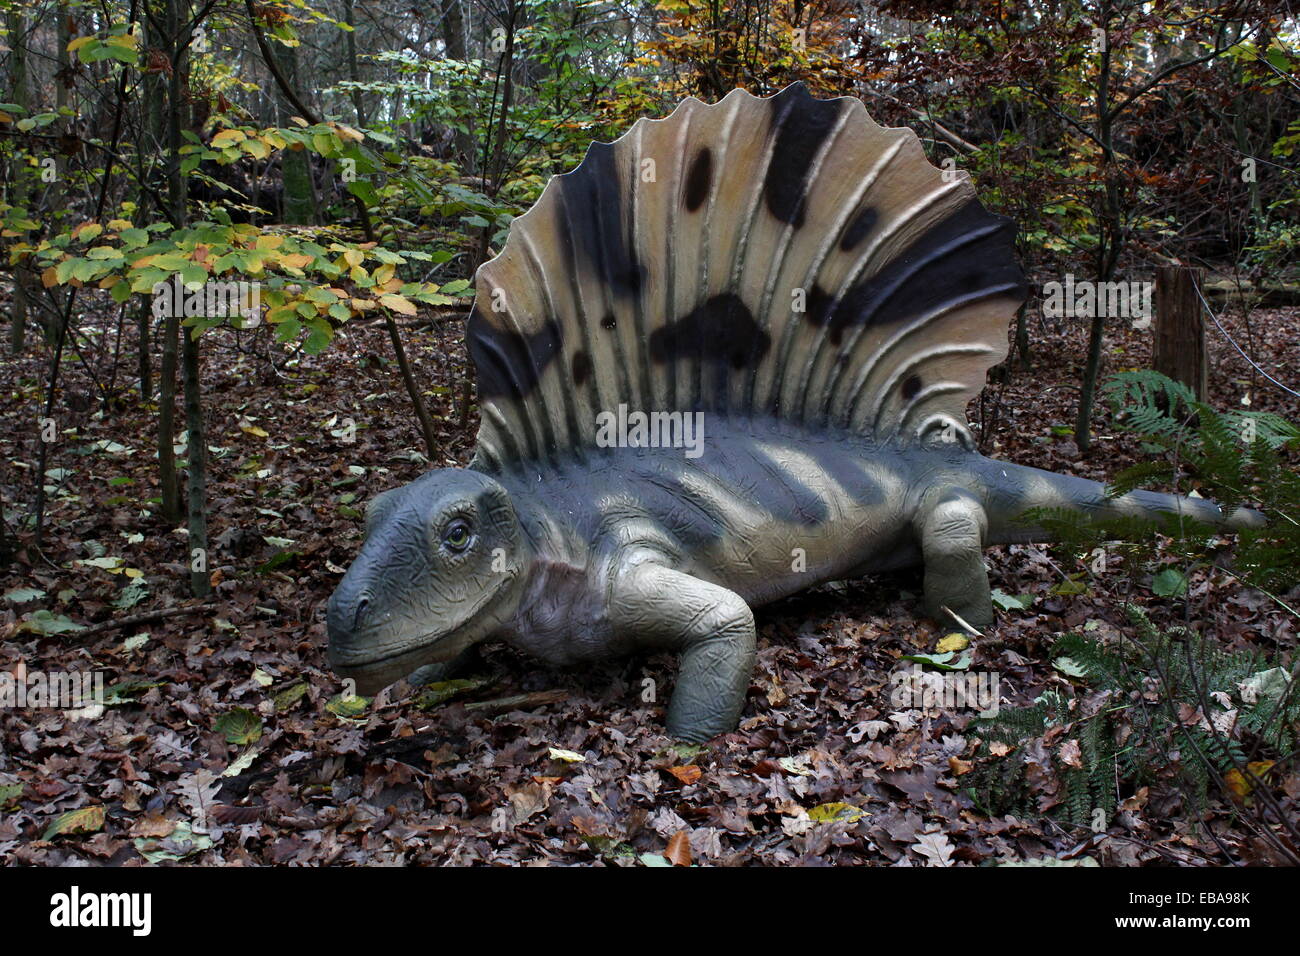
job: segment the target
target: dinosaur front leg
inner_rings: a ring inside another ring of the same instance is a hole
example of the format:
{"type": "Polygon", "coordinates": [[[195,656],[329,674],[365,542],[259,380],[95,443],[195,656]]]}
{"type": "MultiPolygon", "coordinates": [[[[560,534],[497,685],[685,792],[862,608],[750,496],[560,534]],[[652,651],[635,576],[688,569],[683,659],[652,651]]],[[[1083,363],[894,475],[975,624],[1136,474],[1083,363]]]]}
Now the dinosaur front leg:
{"type": "Polygon", "coordinates": [[[927,615],[946,626],[956,623],[942,608],[950,609],[971,625],[981,627],[992,624],[994,618],[989,581],[983,558],[988,522],[983,508],[971,493],[963,489],[953,489],[942,493],[918,514],[914,522],[920,541],[924,563],[924,603],[927,615]]]}
{"type": "Polygon", "coordinates": [[[668,711],[667,730],[673,737],[699,743],[736,728],[748,688],[755,659],[756,636],[752,611],[743,599],[731,591],[658,564],[641,563],[618,574],[611,591],[610,620],[619,636],[652,648],[670,648],[680,652],[679,673],[668,711]]]}

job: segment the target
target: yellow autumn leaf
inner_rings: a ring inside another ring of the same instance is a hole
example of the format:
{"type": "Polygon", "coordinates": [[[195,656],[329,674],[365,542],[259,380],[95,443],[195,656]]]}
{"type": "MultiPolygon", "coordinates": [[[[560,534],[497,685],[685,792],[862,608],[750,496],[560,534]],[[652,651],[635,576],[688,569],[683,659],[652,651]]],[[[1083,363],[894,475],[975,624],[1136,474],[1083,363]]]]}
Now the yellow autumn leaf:
{"type": "Polygon", "coordinates": [[[1230,791],[1238,798],[1243,798],[1249,795],[1253,788],[1253,784],[1245,778],[1243,774],[1238,770],[1234,768],[1224,775],[1224,780],[1230,791]]]}
{"type": "Polygon", "coordinates": [[[968,637],[959,633],[950,633],[940,640],[937,645],[936,649],[937,653],[958,652],[964,650],[969,646],[970,642],[968,637]]]}
{"type": "Polygon", "coordinates": [[[355,282],[360,283],[369,278],[369,275],[365,269],[359,266],[353,266],[349,272],[350,278],[355,282]]]}
{"type": "Polygon", "coordinates": [[[112,219],[107,224],[107,228],[112,231],[121,231],[121,230],[133,228],[133,225],[131,221],[123,219],[112,219]]]}
{"type": "Polygon", "coordinates": [[[137,579],[143,577],[144,572],[142,570],[135,568],[126,568],[122,571],[128,579],[137,579]]]}
{"type": "Polygon", "coordinates": [[[85,222],[78,226],[73,233],[74,237],[82,241],[89,241],[99,236],[103,231],[103,226],[97,223],[91,222],[85,222]]]}
{"type": "Polygon", "coordinates": [[[373,273],[374,281],[380,285],[384,285],[392,279],[395,273],[395,266],[392,264],[384,264],[377,267],[373,273]]]}
{"type": "Polygon", "coordinates": [[[361,250],[349,249],[344,252],[342,257],[348,266],[360,266],[364,260],[365,254],[361,250]]]}
{"type": "Polygon", "coordinates": [[[240,428],[245,433],[260,438],[268,438],[270,434],[258,426],[254,425],[241,425],[240,428]]]}
{"type": "Polygon", "coordinates": [[[569,763],[585,762],[586,758],[583,754],[573,751],[560,748],[551,747],[549,750],[549,758],[569,763]]]}
{"type": "Polygon", "coordinates": [[[284,267],[295,270],[301,270],[314,261],[314,257],[308,254],[300,253],[291,253],[280,256],[280,262],[284,267]]]}
{"type": "Polygon", "coordinates": [[[67,44],[67,52],[71,53],[75,52],[95,39],[94,35],[89,35],[75,38],[67,44]]]}
{"type": "Polygon", "coordinates": [[[251,138],[242,143],[242,148],[248,153],[258,159],[265,159],[271,154],[271,146],[265,140],[258,138],[251,138]]]}
{"type": "Polygon", "coordinates": [[[403,296],[389,293],[379,296],[379,303],[393,311],[406,315],[415,315],[418,311],[416,306],[403,296]]]}
{"type": "Polygon", "coordinates": [[[213,138],[211,142],[211,146],[218,149],[225,148],[229,146],[233,146],[247,139],[246,135],[243,131],[236,129],[224,129],[217,133],[213,138]]]}
{"type": "Polygon", "coordinates": [[[377,307],[375,302],[369,299],[351,298],[349,303],[354,312],[362,312],[374,310],[377,307]]]}
{"type": "Polygon", "coordinates": [[[258,237],[255,243],[256,248],[262,250],[272,250],[280,247],[284,241],[284,236],[276,234],[263,234],[258,237]]]}
{"type": "Polygon", "coordinates": [[[331,123],[340,139],[359,142],[365,138],[363,133],[345,124],[331,123]]]}
{"type": "Polygon", "coordinates": [[[40,838],[45,841],[61,835],[97,832],[103,828],[105,820],[105,810],[103,806],[91,806],[66,812],[53,821],[40,838]]]}
{"type": "Polygon", "coordinates": [[[816,806],[808,811],[808,817],[813,823],[855,822],[867,813],[855,806],[842,802],[831,802],[816,806]]]}

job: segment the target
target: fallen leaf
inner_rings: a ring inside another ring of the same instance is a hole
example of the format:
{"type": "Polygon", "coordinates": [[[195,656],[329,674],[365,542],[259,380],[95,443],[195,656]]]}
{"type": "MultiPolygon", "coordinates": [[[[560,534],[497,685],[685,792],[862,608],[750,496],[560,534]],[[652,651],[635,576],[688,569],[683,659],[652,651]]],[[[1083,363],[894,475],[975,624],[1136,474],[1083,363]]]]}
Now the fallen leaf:
{"type": "Polygon", "coordinates": [[[61,835],[92,833],[101,830],[105,821],[105,810],[103,806],[91,806],[70,811],[60,815],[46,830],[40,839],[47,841],[61,835]]]}
{"type": "Polygon", "coordinates": [[[927,859],[927,865],[947,867],[952,865],[952,856],[954,848],[944,833],[938,832],[917,834],[917,838],[911,849],[927,859]]]}
{"type": "Polygon", "coordinates": [[[698,781],[702,775],[702,771],[698,766],[691,765],[669,767],[667,771],[684,784],[692,784],[698,781]]]}
{"type": "Polygon", "coordinates": [[[692,862],[691,848],[687,831],[678,831],[669,838],[667,847],[663,855],[670,863],[676,866],[691,866],[692,862]]]}

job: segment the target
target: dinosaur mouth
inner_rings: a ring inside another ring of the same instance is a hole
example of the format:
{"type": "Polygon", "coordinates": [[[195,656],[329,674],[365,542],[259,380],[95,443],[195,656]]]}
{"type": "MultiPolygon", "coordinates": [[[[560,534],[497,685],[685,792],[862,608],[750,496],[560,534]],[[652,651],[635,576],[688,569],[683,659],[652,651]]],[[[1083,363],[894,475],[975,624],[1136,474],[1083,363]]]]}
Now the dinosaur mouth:
{"type": "Polygon", "coordinates": [[[414,637],[399,637],[382,640],[386,629],[380,626],[359,632],[347,632],[346,628],[329,628],[329,664],[340,677],[355,680],[357,692],[370,695],[429,663],[449,661],[481,637],[490,625],[484,613],[496,604],[498,596],[506,586],[505,580],[492,591],[485,593],[460,621],[447,630],[425,631],[414,637]]]}
{"type": "Polygon", "coordinates": [[[470,642],[462,639],[465,631],[463,627],[452,632],[439,635],[433,632],[416,639],[402,649],[367,657],[352,656],[331,645],[330,654],[332,667],[339,676],[355,681],[358,694],[370,695],[408,675],[423,665],[453,658],[470,642]]]}
{"type": "Polygon", "coordinates": [[[456,625],[445,631],[427,631],[416,637],[403,640],[395,649],[391,641],[368,652],[364,645],[383,631],[378,629],[358,634],[330,635],[329,655],[332,668],[341,676],[353,680],[359,693],[370,695],[406,676],[422,666],[453,659],[483,634],[482,612],[492,604],[504,585],[491,592],[456,625]]]}

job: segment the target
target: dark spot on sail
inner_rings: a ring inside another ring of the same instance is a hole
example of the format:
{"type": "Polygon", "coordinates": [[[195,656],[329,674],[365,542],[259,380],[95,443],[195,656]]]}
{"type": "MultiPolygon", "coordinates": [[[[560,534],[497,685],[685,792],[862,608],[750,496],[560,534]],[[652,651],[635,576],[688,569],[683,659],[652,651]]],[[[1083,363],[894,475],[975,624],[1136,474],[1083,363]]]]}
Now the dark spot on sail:
{"type": "Polygon", "coordinates": [[[606,330],[615,330],[617,322],[615,318],[612,314],[608,314],[603,318],[602,318],[600,323],[602,328],[606,330]]]}
{"type": "Polygon", "coordinates": [[[614,296],[633,296],[641,289],[645,278],[645,268],[636,258],[632,237],[632,193],[629,184],[623,182],[612,145],[607,143],[592,143],[584,160],[575,170],[559,179],[561,206],[558,225],[562,242],[577,251],[578,268],[594,270],[614,296]]]}
{"type": "Polygon", "coordinates": [[[802,83],[795,83],[768,100],[776,138],[764,185],[765,200],[770,213],[779,220],[798,228],[804,224],[809,174],[813,163],[837,122],[842,106],[838,100],[820,100],[813,98],[802,83]]]}
{"type": "Polygon", "coordinates": [[[576,385],[582,385],[589,379],[593,369],[593,364],[588,354],[584,351],[579,351],[572,357],[571,367],[573,379],[576,385]]]}
{"type": "Polygon", "coordinates": [[[847,227],[840,241],[840,248],[844,251],[852,250],[856,246],[870,233],[878,218],[878,212],[873,208],[868,207],[859,211],[847,227]]]}
{"type": "Polygon", "coordinates": [[[469,352],[476,369],[480,396],[491,397],[509,395],[521,400],[536,388],[545,369],[561,352],[561,329],[557,322],[549,320],[537,332],[526,334],[495,327],[475,305],[467,322],[466,339],[469,352]]]}
{"type": "Polygon", "coordinates": [[[711,151],[707,146],[699,150],[691,164],[686,181],[685,202],[687,210],[693,212],[700,208],[708,196],[712,183],[712,156],[711,151]]]}
{"type": "Polygon", "coordinates": [[[831,342],[839,343],[845,329],[856,326],[874,326],[902,323],[939,310],[996,294],[1023,299],[1029,289],[1014,250],[1014,224],[1008,219],[988,213],[974,197],[896,253],[878,272],[849,286],[835,303],[827,293],[818,300],[816,288],[806,317],[811,324],[829,326],[831,342]]]}
{"type": "Polygon", "coordinates": [[[649,342],[651,357],[658,362],[694,356],[704,362],[729,365],[738,369],[757,364],[771,347],[771,337],[758,326],[749,309],[736,294],[724,293],[713,297],[683,317],[656,330],[651,334],[649,342]]]}
{"type": "Polygon", "coordinates": [[[916,396],[920,392],[922,385],[922,381],[919,375],[913,374],[905,380],[902,386],[902,394],[904,399],[909,400],[916,396]]]}

